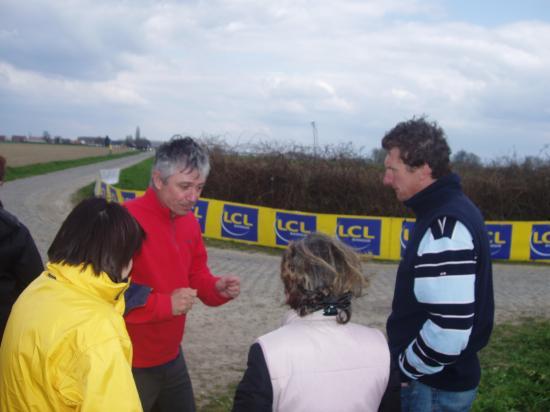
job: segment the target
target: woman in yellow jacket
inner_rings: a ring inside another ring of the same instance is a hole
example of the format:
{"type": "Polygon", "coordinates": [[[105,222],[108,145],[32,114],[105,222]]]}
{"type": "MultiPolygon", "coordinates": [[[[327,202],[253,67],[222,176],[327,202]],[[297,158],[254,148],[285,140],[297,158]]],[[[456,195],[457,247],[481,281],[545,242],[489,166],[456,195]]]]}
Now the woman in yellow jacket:
{"type": "Polygon", "coordinates": [[[124,309],[124,291],[128,288],[127,278],[132,265],[132,257],[140,247],[145,233],[127,210],[115,203],[107,203],[104,199],[92,198],[83,201],[72,211],[62,225],[48,251],[49,262],[45,271],[26,288],[13,306],[0,348],[0,411],[141,411],[142,409],[131,371],[132,347],[122,317],[124,309]]]}

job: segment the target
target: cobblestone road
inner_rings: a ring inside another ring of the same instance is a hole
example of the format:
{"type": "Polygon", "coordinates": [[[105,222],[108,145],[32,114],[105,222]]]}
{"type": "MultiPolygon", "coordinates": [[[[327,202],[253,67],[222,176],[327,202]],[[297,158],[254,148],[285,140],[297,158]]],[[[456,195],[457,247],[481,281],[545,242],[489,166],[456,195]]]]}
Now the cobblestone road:
{"type": "Polygon", "coordinates": [[[95,181],[100,169],[119,168],[128,167],[152,155],[152,152],[145,153],[89,165],[7,182],[0,189],[0,197],[6,209],[17,216],[30,230],[44,261],[46,257],[46,252],[54,237],[60,225],[72,208],[70,200],[72,194],[81,188],[95,181]]]}
{"type": "MultiPolygon", "coordinates": [[[[212,271],[222,274],[229,273],[240,275],[242,280],[242,293],[239,299],[217,309],[197,305],[188,320],[184,346],[193,375],[196,392],[203,395],[224,391],[228,383],[238,381],[245,366],[248,347],[255,338],[277,327],[284,313],[282,285],[279,279],[279,257],[217,249],[210,249],[209,254],[212,271]]],[[[497,322],[513,321],[532,316],[550,317],[550,266],[532,265],[496,264],[494,268],[494,281],[497,322]]],[[[371,281],[366,295],[354,303],[353,321],[384,329],[385,322],[390,310],[397,264],[371,262],[365,265],[365,272],[371,281]]]]}

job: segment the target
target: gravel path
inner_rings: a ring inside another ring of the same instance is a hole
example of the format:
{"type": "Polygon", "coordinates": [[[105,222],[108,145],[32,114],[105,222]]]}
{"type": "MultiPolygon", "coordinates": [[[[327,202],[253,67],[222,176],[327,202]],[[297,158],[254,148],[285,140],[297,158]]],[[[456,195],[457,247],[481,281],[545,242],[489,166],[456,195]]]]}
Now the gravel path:
{"type": "MultiPolygon", "coordinates": [[[[218,308],[210,308],[199,303],[194,306],[189,316],[183,344],[196,395],[200,405],[208,395],[224,391],[230,383],[238,381],[246,364],[246,357],[249,345],[260,335],[277,327],[284,312],[282,287],[279,277],[280,257],[255,253],[209,248],[210,267],[214,273],[240,275],[242,280],[242,294],[237,300],[218,308]]],[[[6,208],[14,213],[29,227],[43,256],[60,224],[71,208],[69,201],[72,192],[94,180],[100,168],[125,167],[142,159],[145,155],[82,167],[7,183],[0,191],[0,196],[6,208]]],[[[495,264],[494,277],[497,322],[512,321],[528,316],[550,317],[550,265],[539,265],[495,264]]],[[[365,266],[365,272],[369,277],[371,283],[366,295],[354,304],[353,321],[383,328],[390,309],[397,264],[369,262],[365,266]]]]}

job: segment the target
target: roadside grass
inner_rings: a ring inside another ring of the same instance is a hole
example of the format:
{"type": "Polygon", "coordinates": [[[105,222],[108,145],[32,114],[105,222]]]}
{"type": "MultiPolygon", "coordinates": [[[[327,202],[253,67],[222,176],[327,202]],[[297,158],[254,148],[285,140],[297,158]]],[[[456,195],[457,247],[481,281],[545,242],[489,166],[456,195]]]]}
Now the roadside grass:
{"type": "Polygon", "coordinates": [[[136,151],[128,152],[103,156],[97,156],[68,160],[63,160],[44,163],[38,163],[29,165],[14,167],[7,166],[6,173],[5,180],[8,181],[39,175],[75,167],[106,161],[129,156],[137,154],[142,152],[136,151]]]}
{"type": "Polygon", "coordinates": [[[215,396],[207,396],[199,397],[196,399],[197,407],[198,412],[224,412],[231,411],[233,404],[234,396],[237,386],[237,382],[232,384],[228,385],[226,389],[221,393],[215,396]]]}
{"type": "Polygon", "coordinates": [[[120,170],[119,182],[115,186],[118,188],[129,190],[137,190],[144,191],[149,185],[151,171],[154,159],[153,157],[143,160],[143,161],[124,169],[120,170]]]}
{"type": "MultiPolygon", "coordinates": [[[[550,374],[547,369],[550,364],[550,320],[527,318],[514,323],[496,325],[489,344],[480,354],[482,377],[477,397],[472,408],[473,412],[537,412],[550,411],[550,374]]],[[[237,382],[228,387],[226,391],[200,400],[203,406],[198,409],[202,412],[226,412],[231,410],[237,382]]]]}
{"type": "Polygon", "coordinates": [[[473,411],[518,411],[527,412],[550,411],[550,373],[548,369],[550,365],[550,319],[522,319],[518,324],[504,324],[496,326],[489,345],[480,354],[482,373],[482,379],[479,389],[479,393],[473,407],[473,411]]]}

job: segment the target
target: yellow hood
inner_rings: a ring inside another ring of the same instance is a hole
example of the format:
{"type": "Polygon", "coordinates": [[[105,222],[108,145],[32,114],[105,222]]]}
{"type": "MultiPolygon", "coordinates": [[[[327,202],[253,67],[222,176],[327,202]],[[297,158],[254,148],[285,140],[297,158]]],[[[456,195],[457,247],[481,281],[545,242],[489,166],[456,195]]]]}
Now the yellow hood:
{"type": "Polygon", "coordinates": [[[61,282],[69,284],[92,296],[97,297],[105,301],[113,304],[118,313],[124,313],[125,306],[123,296],[124,293],[129,286],[128,282],[114,283],[105,272],[100,272],[99,276],[96,276],[92,269],[92,265],[80,265],[76,266],[65,264],[47,262],[45,274],[52,277],[61,282]]]}

